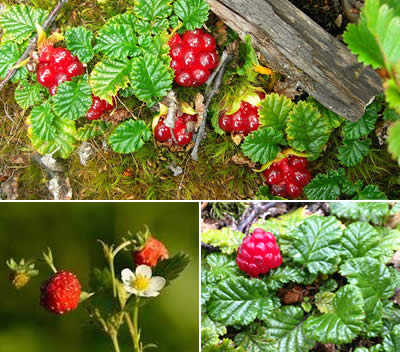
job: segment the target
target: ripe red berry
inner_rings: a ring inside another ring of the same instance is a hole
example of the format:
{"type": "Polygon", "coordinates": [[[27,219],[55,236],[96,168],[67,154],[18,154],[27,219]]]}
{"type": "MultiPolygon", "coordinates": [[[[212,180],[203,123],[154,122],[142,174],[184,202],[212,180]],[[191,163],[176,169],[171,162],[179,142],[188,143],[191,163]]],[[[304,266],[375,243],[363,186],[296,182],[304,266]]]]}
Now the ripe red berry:
{"type": "Polygon", "coordinates": [[[271,193],[276,196],[283,197],[298,198],[302,193],[305,186],[310,183],[312,178],[310,172],[306,169],[307,163],[307,159],[292,155],[272,164],[269,168],[264,171],[264,175],[267,183],[271,188],[271,193]]]}
{"type": "Polygon", "coordinates": [[[158,240],[150,236],[147,240],[143,248],[139,251],[134,254],[134,258],[136,265],[141,265],[143,264],[152,267],[156,266],[159,260],[168,259],[168,251],[164,244],[158,240]]]}
{"type": "Polygon", "coordinates": [[[55,75],[48,64],[44,63],[39,63],[37,66],[37,79],[38,83],[45,87],[49,87],[55,84],[55,75]]]}
{"type": "Polygon", "coordinates": [[[113,110],[115,106],[115,99],[113,99],[113,104],[110,104],[103,100],[98,97],[97,97],[92,94],[92,104],[86,116],[89,120],[98,120],[104,113],[104,112],[113,110]]]}
{"type": "Polygon", "coordinates": [[[210,71],[214,69],[218,66],[218,56],[216,50],[216,42],[214,38],[200,29],[197,29],[193,31],[186,31],[181,38],[180,34],[176,34],[169,40],[171,62],[170,66],[175,72],[175,80],[178,85],[189,87],[196,87],[205,83],[208,79],[210,75],[210,71]]]}
{"type": "Polygon", "coordinates": [[[264,231],[263,229],[257,228],[249,235],[244,238],[241,245],[239,247],[236,262],[239,268],[244,271],[249,275],[253,277],[257,277],[261,274],[265,274],[271,269],[279,267],[282,263],[282,258],[279,246],[276,241],[276,239],[272,233],[264,231]]]}
{"type": "MultiPolygon", "coordinates": [[[[177,117],[175,121],[175,125],[172,131],[174,135],[178,145],[186,145],[190,143],[193,137],[193,133],[190,131],[188,131],[188,123],[197,121],[197,115],[191,115],[184,113],[177,117]]],[[[161,142],[168,142],[166,141],[174,142],[171,134],[170,128],[166,126],[164,122],[166,115],[160,117],[154,130],[154,134],[156,139],[161,142]]]]}
{"type": "Polygon", "coordinates": [[[41,291],[41,305],[47,310],[56,314],[62,314],[76,309],[80,300],[81,290],[81,286],[77,278],[72,272],[60,271],[55,274],[47,281],[42,284],[41,291]]]}
{"type": "Polygon", "coordinates": [[[39,58],[39,62],[42,63],[50,63],[50,59],[54,51],[54,49],[53,45],[45,45],[40,51],[39,58]]]}

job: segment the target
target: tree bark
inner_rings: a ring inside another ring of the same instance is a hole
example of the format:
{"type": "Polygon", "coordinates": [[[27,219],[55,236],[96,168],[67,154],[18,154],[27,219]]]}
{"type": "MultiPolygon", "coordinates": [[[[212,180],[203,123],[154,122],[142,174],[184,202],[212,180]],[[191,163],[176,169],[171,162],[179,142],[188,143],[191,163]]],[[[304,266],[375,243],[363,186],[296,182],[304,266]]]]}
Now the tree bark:
{"type": "Polygon", "coordinates": [[[382,83],[378,74],[372,69],[361,64],[342,42],[332,36],[287,0],[207,0],[213,12],[244,39],[246,34],[250,34],[254,45],[265,58],[272,69],[277,70],[286,75],[288,79],[296,83],[323,105],[340,115],[352,121],[356,121],[363,116],[366,106],[370,104],[376,95],[383,92],[382,83]]]}

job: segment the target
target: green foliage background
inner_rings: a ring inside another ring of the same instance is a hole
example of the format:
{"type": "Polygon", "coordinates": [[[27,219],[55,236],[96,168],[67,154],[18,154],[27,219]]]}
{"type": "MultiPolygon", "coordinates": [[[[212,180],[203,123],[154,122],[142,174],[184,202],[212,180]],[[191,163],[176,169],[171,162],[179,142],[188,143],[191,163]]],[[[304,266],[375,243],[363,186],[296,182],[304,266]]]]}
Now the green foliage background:
{"type": "MultiPolygon", "coordinates": [[[[192,203],[46,203],[0,204],[0,345],[2,351],[13,352],[40,352],[55,351],[59,352],[82,351],[110,352],[112,348],[109,338],[88,321],[87,314],[83,306],[76,311],[63,316],[55,316],[43,310],[39,304],[39,293],[41,282],[47,279],[50,273],[49,269],[44,265],[39,264],[40,272],[39,276],[32,279],[28,286],[18,291],[11,286],[8,280],[9,273],[5,262],[9,257],[20,258],[37,258],[48,245],[52,248],[56,266],[76,273],[84,289],[88,289],[89,271],[94,266],[101,267],[105,265],[101,246],[95,239],[101,239],[108,243],[115,243],[129,230],[133,232],[143,230],[143,224],[147,224],[153,235],[162,240],[168,248],[171,255],[181,250],[189,254],[192,260],[182,276],[167,287],[160,297],[154,300],[140,311],[140,324],[144,343],[149,342],[157,344],[160,352],[184,352],[197,350],[198,342],[199,269],[198,264],[198,203],[192,203]]],[[[131,255],[127,251],[116,259],[116,272],[132,265],[131,255]]],[[[131,351],[131,343],[124,328],[124,332],[121,336],[121,352],[131,351]]]]}

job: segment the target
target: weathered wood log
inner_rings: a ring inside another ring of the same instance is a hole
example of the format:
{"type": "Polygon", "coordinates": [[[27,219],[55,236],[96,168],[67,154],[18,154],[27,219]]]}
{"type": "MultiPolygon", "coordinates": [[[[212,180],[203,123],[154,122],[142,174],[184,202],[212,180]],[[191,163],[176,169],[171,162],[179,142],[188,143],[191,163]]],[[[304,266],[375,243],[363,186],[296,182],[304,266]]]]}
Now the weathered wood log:
{"type": "Polygon", "coordinates": [[[251,35],[255,46],[266,59],[270,67],[281,72],[304,89],[308,93],[329,109],[350,120],[355,121],[361,118],[367,105],[372,101],[375,96],[383,91],[380,77],[374,70],[359,63],[343,43],[328,33],[296,7],[287,0],[208,0],[212,11],[243,38],[247,34],[251,35]]]}

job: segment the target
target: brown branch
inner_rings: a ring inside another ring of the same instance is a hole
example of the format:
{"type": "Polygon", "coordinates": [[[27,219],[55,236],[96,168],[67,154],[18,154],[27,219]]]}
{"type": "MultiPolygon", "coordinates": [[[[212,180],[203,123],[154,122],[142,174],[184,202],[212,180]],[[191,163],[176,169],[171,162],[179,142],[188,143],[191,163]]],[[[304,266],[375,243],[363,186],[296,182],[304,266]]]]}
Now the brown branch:
{"type": "Polygon", "coordinates": [[[232,56],[225,51],[222,55],[220,64],[216,71],[216,75],[207,83],[209,89],[213,78],[214,80],[212,87],[209,91],[206,98],[204,106],[204,110],[202,114],[202,118],[198,132],[196,138],[194,147],[191,154],[192,159],[198,161],[198,152],[200,144],[205,135],[206,123],[208,111],[209,107],[214,96],[218,93],[223,80],[223,77],[227,66],[230,62],[232,60],[232,56]]]}
{"type": "MultiPolygon", "coordinates": [[[[59,1],[50,13],[46,20],[42,23],[42,28],[45,32],[49,27],[55,20],[58,14],[61,9],[69,0],[59,0],[59,1]]],[[[29,42],[28,46],[22,55],[18,60],[14,66],[16,66],[29,57],[30,53],[34,50],[37,44],[38,35],[36,34],[29,42]]],[[[0,90],[2,90],[7,82],[13,77],[17,70],[17,68],[12,68],[7,74],[3,81],[0,84],[0,90]]]]}

